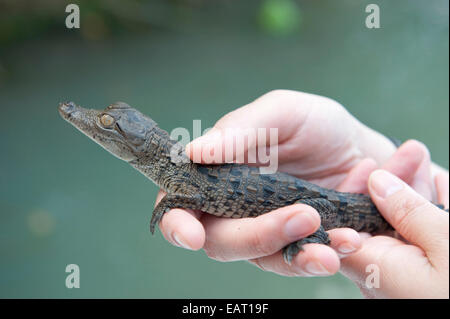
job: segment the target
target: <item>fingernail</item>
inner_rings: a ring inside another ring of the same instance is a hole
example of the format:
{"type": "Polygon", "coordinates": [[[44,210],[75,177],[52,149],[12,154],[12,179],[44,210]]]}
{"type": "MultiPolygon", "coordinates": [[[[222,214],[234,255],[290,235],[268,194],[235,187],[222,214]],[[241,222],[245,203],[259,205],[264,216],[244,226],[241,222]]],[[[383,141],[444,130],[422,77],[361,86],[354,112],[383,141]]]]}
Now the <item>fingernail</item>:
{"type": "Polygon", "coordinates": [[[312,275],[319,276],[330,275],[330,273],[320,262],[316,261],[311,261],[307,263],[305,267],[306,272],[307,272],[312,275]]]}
{"type": "Polygon", "coordinates": [[[361,239],[364,240],[365,240],[372,237],[373,236],[369,233],[365,232],[360,232],[359,234],[361,239]]]}
{"type": "Polygon", "coordinates": [[[392,195],[400,190],[404,187],[402,182],[398,178],[386,171],[382,170],[378,170],[373,173],[370,177],[370,185],[373,190],[378,196],[382,198],[386,198],[392,195]]]}
{"type": "Polygon", "coordinates": [[[179,236],[175,233],[173,233],[172,237],[175,243],[180,247],[187,249],[192,250],[192,248],[181,240],[179,236]]]}
{"type": "Polygon", "coordinates": [[[221,139],[221,130],[220,130],[216,128],[212,128],[203,135],[193,140],[189,145],[195,144],[194,145],[210,144],[214,144],[221,139]]]}
{"type": "Polygon", "coordinates": [[[345,244],[342,244],[337,248],[340,253],[346,254],[354,252],[357,249],[348,243],[343,243],[345,244]]]}
{"type": "Polygon", "coordinates": [[[307,213],[298,213],[291,217],[290,217],[284,226],[284,232],[287,237],[291,238],[296,239],[304,237],[308,235],[313,231],[314,227],[314,223],[312,217],[307,213]]]}

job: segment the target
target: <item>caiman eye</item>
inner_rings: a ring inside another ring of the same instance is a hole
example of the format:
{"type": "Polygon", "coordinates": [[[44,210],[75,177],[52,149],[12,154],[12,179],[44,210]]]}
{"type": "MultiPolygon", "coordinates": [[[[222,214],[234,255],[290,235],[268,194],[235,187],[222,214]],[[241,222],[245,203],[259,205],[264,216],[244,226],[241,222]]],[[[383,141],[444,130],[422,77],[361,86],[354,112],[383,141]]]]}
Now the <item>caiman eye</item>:
{"type": "Polygon", "coordinates": [[[114,125],[115,121],[113,117],[107,114],[105,114],[101,116],[100,121],[102,125],[106,128],[110,128],[114,125]]]}

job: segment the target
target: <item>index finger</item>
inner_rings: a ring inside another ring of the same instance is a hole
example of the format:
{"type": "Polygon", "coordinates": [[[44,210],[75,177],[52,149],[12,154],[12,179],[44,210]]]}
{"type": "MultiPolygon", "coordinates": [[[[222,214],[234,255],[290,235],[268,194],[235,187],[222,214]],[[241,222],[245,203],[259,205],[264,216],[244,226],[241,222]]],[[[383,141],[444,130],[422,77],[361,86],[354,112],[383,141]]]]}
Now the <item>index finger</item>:
{"type": "MultiPolygon", "coordinates": [[[[165,239],[174,245],[180,247],[192,250],[197,250],[202,248],[205,242],[205,230],[202,224],[199,220],[202,214],[200,211],[195,211],[188,209],[175,208],[177,209],[172,209],[168,212],[164,214],[160,223],[159,227],[165,239]]],[[[166,194],[163,190],[160,190],[157,195],[155,206],[157,205],[166,194]]]]}

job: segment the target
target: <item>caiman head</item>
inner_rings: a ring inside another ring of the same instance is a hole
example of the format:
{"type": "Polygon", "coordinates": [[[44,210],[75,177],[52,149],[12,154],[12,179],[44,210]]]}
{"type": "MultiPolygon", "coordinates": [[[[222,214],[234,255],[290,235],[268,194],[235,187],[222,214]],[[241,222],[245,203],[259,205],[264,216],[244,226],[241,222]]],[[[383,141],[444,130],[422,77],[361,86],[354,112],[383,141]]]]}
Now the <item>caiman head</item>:
{"type": "Polygon", "coordinates": [[[145,143],[151,133],[157,126],[156,122],[141,113],[127,104],[122,102],[117,102],[102,110],[86,109],[79,106],[72,102],[66,102],[59,105],[59,112],[63,118],[115,156],[125,161],[130,162],[137,158],[139,153],[143,152],[145,148],[145,143]]]}

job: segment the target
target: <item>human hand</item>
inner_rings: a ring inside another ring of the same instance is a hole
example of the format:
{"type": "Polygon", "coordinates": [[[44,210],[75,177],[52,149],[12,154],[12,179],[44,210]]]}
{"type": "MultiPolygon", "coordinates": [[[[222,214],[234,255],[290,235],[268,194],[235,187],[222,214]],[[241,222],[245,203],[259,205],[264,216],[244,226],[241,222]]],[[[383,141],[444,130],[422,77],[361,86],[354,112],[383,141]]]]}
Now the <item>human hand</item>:
{"type": "MultiPolygon", "coordinates": [[[[197,158],[203,159],[204,146],[212,144],[221,147],[225,142],[220,132],[228,128],[278,128],[279,142],[278,146],[279,170],[299,177],[329,188],[336,188],[341,191],[362,192],[368,191],[365,182],[372,171],[383,163],[401,175],[415,169],[423,161],[414,157],[404,156],[404,164],[399,167],[391,163],[397,162],[388,160],[396,149],[388,139],[361,124],[336,102],[326,98],[304,93],[289,91],[274,91],[241,108],[229,113],[216,123],[215,128],[207,134],[188,145],[187,152],[193,160],[197,158]]],[[[359,235],[352,229],[337,229],[329,231],[332,247],[314,244],[305,245],[305,251],[297,256],[290,267],[283,261],[280,250],[288,244],[313,233],[321,225],[318,213],[310,207],[303,205],[292,205],[255,218],[235,219],[219,218],[196,211],[174,209],[164,215],[160,227],[165,238],[172,244],[195,250],[203,248],[211,258],[223,261],[248,260],[263,269],[285,275],[295,276],[302,275],[329,275],[338,271],[340,264],[339,258],[356,251],[361,245],[359,235]]],[[[266,147],[265,141],[257,141],[259,147],[266,147]]],[[[163,197],[165,193],[159,192],[158,201],[163,197]]]]}
{"type": "MultiPolygon", "coordinates": [[[[371,174],[369,181],[369,189],[371,197],[381,213],[400,235],[401,239],[385,236],[365,236],[363,246],[359,251],[343,260],[342,273],[355,282],[365,297],[378,298],[449,298],[449,214],[436,206],[420,195],[398,178],[384,170],[377,170],[371,174]],[[379,288],[366,285],[367,265],[377,265],[379,277],[379,288]]],[[[435,179],[439,202],[448,208],[449,202],[449,173],[439,173],[435,179]]]]}

